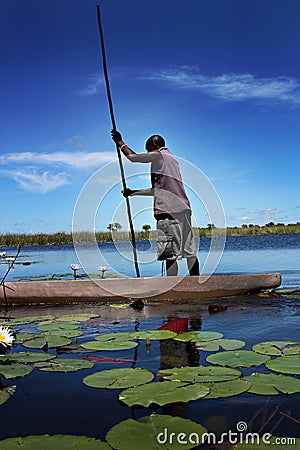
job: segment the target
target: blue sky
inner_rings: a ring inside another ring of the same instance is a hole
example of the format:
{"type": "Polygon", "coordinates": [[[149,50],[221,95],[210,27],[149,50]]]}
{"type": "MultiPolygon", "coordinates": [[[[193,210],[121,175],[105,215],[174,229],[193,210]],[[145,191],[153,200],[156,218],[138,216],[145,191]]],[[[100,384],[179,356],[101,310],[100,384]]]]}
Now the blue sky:
{"type": "MultiPolygon", "coordinates": [[[[300,209],[299,188],[300,58],[300,3],[296,0],[193,0],[112,1],[103,0],[101,7],[109,73],[117,125],[128,145],[138,152],[143,152],[145,139],[155,133],[162,134],[173,153],[195,166],[207,176],[219,195],[229,227],[250,223],[262,225],[270,221],[289,223],[298,222],[300,209]]],[[[110,138],[111,127],[103,78],[95,2],[90,0],[26,0],[0,0],[0,50],[1,60],[0,83],[0,193],[1,221],[0,232],[40,232],[71,231],[73,211],[81,189],[100,168],[99,194],[101,190],[101,168],[115,159],[115,148],[110,138]]],[[[112,188],[107,190],[97,212],[96,228],[104,231],[123,201],[117,164],[112,164],[111,171],[112,188]]],[[[209,220],[205,211],[192,196],[195,225],[206,226],[209,220]]],[[[150,205],[145,214],[137,215],[134,226],[140,230],[143,223],[154,224],[150,205]]],[[[129,186],[148,186],[147,174],[135,178],[129,186]]],[[[125,163],[126,174],[132,169],[125,163]]],[[[121,224],[126,228],[126,217],[121,224]]]]}

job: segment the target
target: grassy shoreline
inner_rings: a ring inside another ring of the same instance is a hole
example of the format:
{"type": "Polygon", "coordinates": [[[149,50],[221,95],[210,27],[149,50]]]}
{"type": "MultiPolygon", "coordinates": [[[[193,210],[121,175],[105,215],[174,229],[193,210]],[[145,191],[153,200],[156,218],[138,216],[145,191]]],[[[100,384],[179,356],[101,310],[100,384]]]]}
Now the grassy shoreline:
{"type": "MultiPolygon", "coordinates": [[[[0,247],[8,247],[20,245],[24,246],[45,245],[54,245],[78,243],[96,242],[110,242],[114,240],[127,240],[131,238],[128,232],[120,231],[112,233],[110,231],[104,232],[98,232],[94,233],[86,231],[79,232],[74,235],[62,231],[50,234],[44,233],[29,234],[23,233],[4,233],[0,234],[0,247]]],[[[241,227],[230,227],[226,228],[226,236],[246,236],[276,234],[300,234],[300,221],[299,223],[286,225],[282,224],[276,224],[270,223],[263,226],[253,225],[244,225],[241,227]]],[[[193,228],[195,237],[209,237],[218,235],[224,235],[224,229],[219,229],[213,226],[205,228],[193,228]]],[[[155,239],[155,231],[136,231],[136,240],[155,239]]]]}

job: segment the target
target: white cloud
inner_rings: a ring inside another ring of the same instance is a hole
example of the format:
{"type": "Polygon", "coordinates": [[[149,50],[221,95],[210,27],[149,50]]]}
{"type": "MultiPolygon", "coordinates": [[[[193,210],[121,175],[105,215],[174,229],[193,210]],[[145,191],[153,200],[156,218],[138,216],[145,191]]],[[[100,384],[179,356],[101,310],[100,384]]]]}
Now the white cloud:
{"type": "Polygon", "coordinates": [[[245,216],[243,216],[238,219],[242,221],[247,221],[251,220],[251,217],[245,216]]]}
{"type": "Polygon", "coordinates": [[[32,152],[8,153],[0,156],[0,164],[3,168],[0,172],[2,176],[5,176],[14,180],[22,190],[29,192],[47,193],[68,184],[72,184],[70,180],[76,180],[76,173],[71,175],[71,170],[75,171],[84,169],[97,168],[116,159],[115,153],[107,152],[65,152],[44,153],[32,152]],[[53,172],[52,168],[59,168],[64,169],[58,172],[53,172]]]}
{"type": "MultiPolygon", "coordinates": [[[[283,212],[276,208],[265,208],[267,209],[257,210],[248,210],[245,215],[242,216],[238,218],[239,221],[250,222],[254,221],[257,222],[257,221],[261,222],[278,221],[280,216],[283,212]]],[[[239,208],[236,208],[236,210],[245,210],[244,206],[239,208]]]]}
{"type": "Polygon", "coordinates": [[[87,96],[94,95],[99,92],[100,88],[103,86],[104,82],[104,81],[103,77],[96,74],[92,75],[89,82],[85,88],[79,92],[79,95],[83,96],[87,96]]]}
{"type": "Polygon", "coordinates": [[[154,80],[169,84],[176,88],[195,90],[202,92],[225,101],[243,101],[251,99],[270,100],[277,102],[286,102],[300,104],[300,82],[294,78],[281,76],[272,78],[258,78],[250,74],[236,74],[232,73],[215,76],[202,75],[197,67],[181,66],[159,71],[142,77],[143,79],[154,80]]]}
{"type": "Polygon", "coordinates": [[[116,155],[112,152],[65,152],[44,153],[32,152],[8,153],[0,156],[0,164],[29,164],[58,165],[66,165],[76,169],[97,167],[102,164],[116,159],[116,155]]]}
{"type": "Polygon", "coordinates": [[[1,173],[14,179],[21,189],[29,192],[46,193],[54,190],[60,187],[70,183],[70,182],[66,173],[62,172],[54,174],[47,171],[42,172],[41,174],[35,171],[21,170],[17,170],[15,171],[1,171],[1,173]]]}

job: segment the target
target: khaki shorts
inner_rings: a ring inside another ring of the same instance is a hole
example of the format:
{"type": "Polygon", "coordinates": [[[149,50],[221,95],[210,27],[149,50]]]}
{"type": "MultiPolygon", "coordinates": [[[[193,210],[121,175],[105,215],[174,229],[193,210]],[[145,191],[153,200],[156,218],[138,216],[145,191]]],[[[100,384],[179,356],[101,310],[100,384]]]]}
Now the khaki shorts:
{"type": "Polygon", "coordinates": [[[192,257],[197,255],[197,251],[191,225],[191,212],[189,210],[179,213],[173,214],[174,218],[158,218],[157,223],[156,235],[157,247],[157,259],[159,260],[174,259],[172,260],[192,257]]]}

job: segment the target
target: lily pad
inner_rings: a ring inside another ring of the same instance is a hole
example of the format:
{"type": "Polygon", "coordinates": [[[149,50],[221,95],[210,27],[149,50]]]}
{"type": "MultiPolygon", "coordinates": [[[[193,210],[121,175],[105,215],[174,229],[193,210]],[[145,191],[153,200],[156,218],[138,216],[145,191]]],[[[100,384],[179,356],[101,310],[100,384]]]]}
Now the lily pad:
{"type": "Polygon", "coordinates": [[[165,415],[154,414],[143,418],[138,421],[132,419],[128,419],[116,425],[110,429],[106,436],[107,441],[114,449],[121,450],[166,450],[171,448],[174,450],[191,449],[198,446],[205,438],[204,434],[208,432],[202,425],[187,419],[165,415]],[[170,445],[170,438],[172,442],[170,445]]]}
{"type": "Polygon", "coordinates": [[[117,303],[119,304],[110,304],[110,307],[113,308],[122,309],[129,308],[130,306],[130,304],[123,304],[119,303],[121,304],[117,303]]]}
{"type": "Polygon", "coordinates": [[[81,313],[83,314],[75,314],[63,316],[60,316],[57,320],[60,322],[66,322],[64,321],[71,322],[84,322],[96,317],[99,317],[99,315],[97,314],[81,313]]]}
{"type": "Polygon", "coordinates": [[[197,349],[204,351],[212,352],[215,351],[219,351],[220,349],[221,348],[225,350],[232,350],[239,349],[245,346],[246,344],[244,341],[231,339],[217,339],[212,341],[206,342],[200,342],[196,344],[197,349]]]}
{"type": "Polygon", "coordinates": [[[42,361],[47,361],[55,358],[56,356],[55,355],[43,352],[14,352],[6,355],[5,354],[6,360],[8,360],[13,361],[21,363],[32,363],[42,361]]]}
{"type": "Polygon", "coordinates": [[[162,370],[158,372],[158,375],[166,379],[174,381],[189,382],[191,383],[204,382],[223,381],[232,380],[240,377],[241,373],[240,371],[235,369],[222,367],[212,366],[202,366],[192,367],[186,366],[188,367],[175,368],[162,370]]]}
{"type": "Polygon", "coordinates": [[[26,341],[34,338],[40,335],[36,334],[38,333],[25,332],[23,333],[17,333],[16,338],[14,342],[16,344],[21,344],[26,341]]]}
{"type": "Polygon", "coordinates": [[[297,356],[284,356],[276,358],[271,360],[266,363],[267,368],[274,371],[282,373],[288,373],[298,375],[300,375],[300,355],[295,355],[297,356]]]}
{"type": "Polygon", "coordinates": [[[83,331],[82,331],[78,329],[65,329],[63,330],[53,330],[43,333],[44,336],[50,336],[48,335],[55,336],[59,336],[67,338],[72,338],[81,336],[84,334],[83,331]]]}
{"type": "Polygon", "coordinates": [[[300,438],[280,437],[270,437],[265,443],[261,438],[258,443],[253,443],[250,438],[248,443],[240,443],[235,445],[231,450],[270,450],[270,446],[274,444],[274,448],[278,448],[278,450],[296,450],[300,445],[300,438]]]}
{"type": "Polygon", "coordinates": [[[300,346],[298,345],[294,345],[296,346],[287,347],[283,349],[283,356],[287,356],[298,355],[300,354],[300,346]]]}
{"type": "Polygon", "coordinates": [[[11,379],[25,376],[29,374],[33,371],[33,367],[28,365],[16,363],[12,364],[2,365],[0,365],[0,374],[1,374],[7,379],[11,379]]]}
{"type": "Polygon", "coordinates": [[[41,325],[38,326],[37,329],[43,331],[56,332],[60,335],[66,330],[73,330],[78,329],[78,324],[70,323],[71,322],[61,323],[61,324],[57,322],[51,322],[49,323],[45,323],[41,325]]]}
{"type": "Polygon", "coordinates": [[[5,439],[0,441],[0,446],[1,450],[18,450],[22,447],[22,450],[51,450],[55,449],[68,450],[111,450],[111,447],[106,443],[94,438],[83,436],[61,435],[40,435],[38,436],[32,436],[11,438],[5,439]]]}
{"type": "Polygon", "coordinates": [[[37,336],[33,338],[25,341],[22,343],[23,347],[30,348],[35,348],[39,349],[43,348],[46,344],[46,340],[44,336],[39,334],[40,335],[35,335],[37,336]]]}
{"type": "MultiPolygon", "coordinates": [[[[10,397],[9,393],[3,390],[0,390],[0,405],[1,405],[7,401],[10,397]]],[[[0,442],[1,444],[1,440],[0,442]]]]}
{"type": "Polygon", "coordinates": [[[145,369],[137,368],[115,368],[117,369],[106,370],[100,371],[87,376],[83,379],[83,383],[88,386],[97,388],[118,389],[122,388],[122,389],[144,384],[152,380],[154,376],[151,372],[145,369]]]}
{"type": "Polygon", "coordinates": [[[300,391],[300,379],[294,378],[289,376],[272,374],[256,373],[254,373],[250,376],[245,376],[244,379],[250,381],[251,385],[249,392],[261,395],[276,395],[280,393],[288,394],[292,394],[300,391]]]}
{"type": "Polygon", "coordinates": [[[234,351],[228,351],[217,353],[210,355],[205,360],[211,363],[224,366],[235,367],[248,367],[258,365],[265,363],[271,358],[266,355],[261,355],[255,352],[250,351],[246,350],[238,350],[234,351]]]}
{"type": "Polygon", "coordinates": [[[223,336],[223,334],[218,332],[195,331],[190,331],[188,332],[182,333],[177,335],[174,339],[179,341],[186,342],[190,342],[188,341],[195,342],[204,342],[211,341],[217,339],[221,339],[223,336]]]}
{"type": "Polygon", "coordinates": [[[33,365],[37,368],[42,371],[55,372],[72,372],[91,368],[94,366],[93,362],[79,358],[56,358],[50,361],[40,362],[33,365]]]}
{"type": "Polygon", "coordinates": [[[126,341],[135,339],[130,335],[134,334],[132,332],[128,332],[124,331],[126,332],[117,332],[102,334],[96,336],[95,338],[97,341],[106,342],[118,341],[122,341],[126,340],[126,341]]]}
{"type": "Polygon", "coordinates": [[[50,319],[54,319],[54,317],[52,316],[26,316],[28,317],[9,319],[9,320],[4,322],[3,325],[8,326],[15,326],[32,323],[42,320],[50,319]]]}
{"type": "Polygon", "coordinates": [[[139,344],[131,339],[130,336],[131,333],[127,332],[120,332],[118,333],[109,333],[96,336],[95,340],[82,343],[81,346],[86,349],[89,349],[97,351],[106,350],[117,350],[128,349],[136,347],[139,344]]]}
{"type": "Polygon", "coordinates": [[[234,379],[236,380],[224,381],[225,382],[208,383],[210,390],[209,394],[204,397],[204,399],[223,398],[238,395],[244,392],[248,391],[251,385],[250,382],[243,379],[234,379]]]}
{"type": "Polygon", "coordinates": [[[290,341],[265,341],[267,342],[263,342],[253,345],[252,350],[258,353],[266,355],[275,356],[282,356],[283,352],[283,349],[289,348],[295,344],[298,344],[298,342],[290,341]]]}
{"type": "Polygon", "coordinates": [[[44,333],[42,334],[37,335],[37,337],[27,341],[23,342],[23,346],[27,348],[42,348],[47,345],[49,348],[53,348],[62,346],[67,345],[71,343],[71,339],[67,338],[68,337],[58,336],[44,333]]]}
{"type": "Polygon", "coordinates": [[[109,351],[117,350],[130,349],[135,347],[139,344],[138,343],[133,341],[116,341],[112,343],[99,342],[95,340],[96,341],[90,341],[82,343],[81,346],[82,348],[97,351],[102,351],[106,350],[109,351]]]}
{"type": "Polygon", "coordinates": [[[119,399],[129,406],[137,405],[141,405],[145,407],[149,407],[153,403],[160,405],[176,402],[186,402],[198,399],[207,395],[209,391],[209,387],[203,384],[189,384],[184,382],[170,381],[165,381],[163,382],[157,382],[146,384],[125,390],[119,395],[119,399]]]}
{"type": "Polygon", "coordinates": [[[132,332],[130,335],[132,339],[147,340],[147,339],[152,340],[160,340],[169,339],[174,337],[177,336],[177,333],[167,330],[145,330],[137,332],[132,332]]]}

